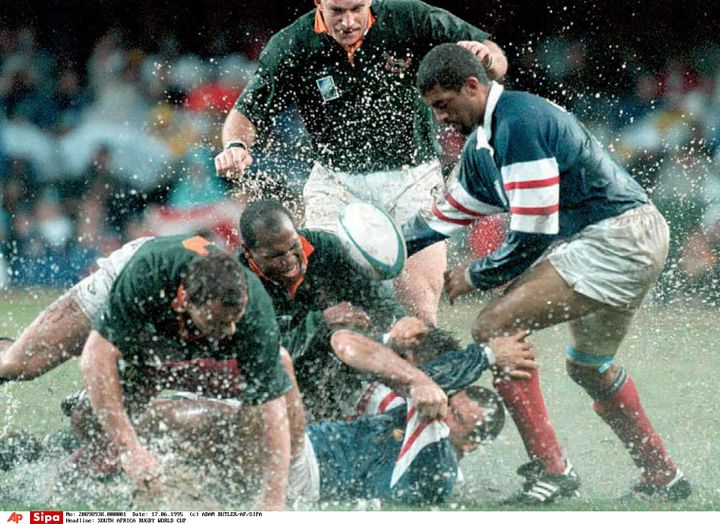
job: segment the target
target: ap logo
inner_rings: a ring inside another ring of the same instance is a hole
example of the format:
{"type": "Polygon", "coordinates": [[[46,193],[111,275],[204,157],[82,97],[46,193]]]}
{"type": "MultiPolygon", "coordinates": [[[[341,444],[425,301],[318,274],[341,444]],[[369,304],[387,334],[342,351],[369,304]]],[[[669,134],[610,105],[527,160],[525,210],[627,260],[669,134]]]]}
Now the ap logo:
{"type": "Polygon", "coordinates": [[[23,515],[16,512],[12,512],[7,521],[7,522],[11,522],[15,524],[20,524],[21,520],[23,519],[23,515]]]}

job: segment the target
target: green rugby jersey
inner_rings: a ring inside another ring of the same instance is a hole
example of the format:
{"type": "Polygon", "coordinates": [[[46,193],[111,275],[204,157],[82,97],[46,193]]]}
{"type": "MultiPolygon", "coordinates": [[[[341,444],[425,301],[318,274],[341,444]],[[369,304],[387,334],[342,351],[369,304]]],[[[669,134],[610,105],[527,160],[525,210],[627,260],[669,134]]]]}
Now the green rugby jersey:
{"type": "Polygon", "coordinates": [[[186,269],[190,261],[216,247],[201,237],[181,236],[157,237],[145,243],[132,257],[114,281],[107,301],[92,327],[122,352],[121,372],[126,390],[133,387],[133,381],[142,382],[144,369],[161,366],[168,361],[185,361],[204,358],[219,360],[237,359],[238,367],[243,378],[247,383],[242,399],[249,404],[259,404],[279,397],[290,389],[290,383],[279,357],[279,335],[272,302],[258,278],[250,270],[245,269],[248,285],[248,304],[245,314],[237,325],[235,335],[213,343],[202,337],[186,338],[180,335],[180,323],[184,322],[191,332],[195,330],[188,318],[179,317],[171,306],[185,277],[186,269]]]}
{"type": "Polygon", "coordinates": [[[283,287],[263,278],[262,282],[272,299],[282,334],[282,344],[292,355],[299,387],[304,396],[309,419],[331,418],[339,415],[339,404],[350,392],[359,387],[361,379],[356,371],[341,363],[334,354],[329,342],[331,331],[323,318],[323,311],[328,307],[347,301],[363,309],[370,317],[373,324],[369,334],[377,335],[386,331],[406,313],[397,301],[391,283],[373,281],[359,273],[354,267],[336,235],[317,230],[299,230],[307,258],[307,268],[303,279],[293,294],[283,287]]]}
{"type": "Polygon", "coordinates": [[[334,170],[351,173],[363,173],[414,166],[438,156],[431,111],[424,104],[414,85],[419,62],[429,50],[437,44],[465,40],[484,41],[489,35],[448,12],[415,0],[377,0],[371,5],[376,21],[368,31],[351,64],[346,52],[330,35],[314,31],[315,10],[301,17],[272,38],[261,54],[258,70],[237,101],[235,108],[251,120],[261,135],[272,127],[275,118],[290,106],[297,108],[310,135],[317,161],[334,170]]]}

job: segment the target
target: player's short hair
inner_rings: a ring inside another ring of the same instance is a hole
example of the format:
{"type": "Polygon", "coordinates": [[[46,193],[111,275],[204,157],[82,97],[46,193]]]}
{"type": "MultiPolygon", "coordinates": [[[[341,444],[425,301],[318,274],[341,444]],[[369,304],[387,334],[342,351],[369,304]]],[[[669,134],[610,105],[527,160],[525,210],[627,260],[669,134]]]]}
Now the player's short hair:
{"type": "Polygon", "coordinates": [[[435,359],[448,352],[460,350],[461,346],[459,341],[451,332],[435,327],[431,327],[427,334],[421,340],[417,348],[413,350],[414,361],[418,365],[428,362],[435,359]]]}
{"type": "Polygon", "coordinates": [[[222,305],[230,307],[241,306],[247,302],[247,281],[243,267],[236,257],[223,251],[213,250],[206,255],[196,257],[188,264],[187,271],[184,281],[184,286],[189,302],[196,305],[204,305],[211,301],[219,300],[222,305]]]}
{"type": "Polygon", "coordinates": [[[272,199],[265,199],[252,202],[243,212],[240,218],[239,226],[241,235],[244,243],[248,248],[253,249],[257,247],[257,232],[261,230],[275,230],[279,229],[283,217],[287,217],[291,223],[295,223],[290,212],[280,201],[272,199]]]}
{"type": "Polygon", "coordinates": [[[473,431],[467,438],[479,442],[489,442],[495,439],[499,435],[503,428],[505,423],[505,410],[504,405],[499,395],[495,392],[487,388],[480,386],[470,386],[464,390],[467,396],[473,401],[478,402],[484,413],[484,417],[482,421],[478,423],[473,431]]]}
{"type": "Polygon", "coordinates": [[[426,54],[420,63],[416,81],[416,85],[422,95],[426,94],[436,86],[446,90],[459,91],[469,77],[475,77],[483,84],[488,85],[489,81],[485,69],[478,58],[470,51],[454,43],[446,43],[436,46],[426,54]]]}

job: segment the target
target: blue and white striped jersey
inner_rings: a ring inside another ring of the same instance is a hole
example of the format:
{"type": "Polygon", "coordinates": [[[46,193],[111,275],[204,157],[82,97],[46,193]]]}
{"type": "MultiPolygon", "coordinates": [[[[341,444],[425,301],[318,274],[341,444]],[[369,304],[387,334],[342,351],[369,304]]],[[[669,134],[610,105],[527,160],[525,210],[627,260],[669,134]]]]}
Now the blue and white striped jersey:
{"type": "MultiPolygon", "coordinates": [[[[320,473],[320,499],[327,501],[347,501],[378,498],[382,500],[408,504],[431,504],[446,501],[452,492],[458,476],[457,455],[450,442],[448,426],[443,421],[421,419],[407,398],[402,402],[392,403],[393,396],[380,414],[347,421],[332,420],[308,425],[306,429],[315,450],[320,473]]],[[[476,344],[470,344],[467,349],[447,353],[419,367],[449,394],[453,394],[475,382],[489,366],[484,350],[476,344]]]]}
{"type": "Polygon", "coordinates": [[[510,213],[510,231],[503,244],[496,251],[470,264],[470,277],[477,288],[485,290],[504,284],[528,269],[554,241],[571,236],[589,225],[624,212],[647,202],[647,195],[638,183],[611,156],[573,115],[545,99],[525,92],[504,91],[502,85],[492,82],[483,123],[470,135],[464,147],[461,158],[447,182],[445,192],[438,196],[432,208],[423,210],[402,227],[410,254],[448,237],[478,218],[489,214],[510,213]]]}

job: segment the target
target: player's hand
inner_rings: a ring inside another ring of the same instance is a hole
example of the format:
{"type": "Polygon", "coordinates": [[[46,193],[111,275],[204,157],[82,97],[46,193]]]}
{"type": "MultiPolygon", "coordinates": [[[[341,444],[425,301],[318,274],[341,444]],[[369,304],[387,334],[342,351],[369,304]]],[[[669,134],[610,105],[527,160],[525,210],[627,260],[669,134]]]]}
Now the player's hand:
{"type": "Polygon", "coordinates": [[[423,373],[418,379],[411,382],[409,390],[410,396],[419,414],[423,417],[433,419],[443,419],[447,414],[447,396],[439,386],[423,373]]]}
{"type": "Polygon", "coordinates": [[[337,329],[349,327],[354,327],[362,329],[370,328],[371,320],[368,314],[362,309],[353,305],[349,302],[342,302],[323,310],[323,318],[328,326],[332,329],[337,329]]]}
{"type": "Polygon", "coordinates": [[[483,43],[475,41],[458,41],[457,45],[469,50],[477,57],[486,70],[492,66],[493,60],[491,50],[483,43]]]}
{"type": "Polygon", "coordinates": [[[130,450],[126,451],[120,455],[120,462],[123,469],[134,482],[136,495],[140,496],[144,499],[151,500],[155,498],[163,492],[164,478],[162,467],[155,456],[147,449],[142,446],[137,446],[130,450]]]}
{"type": "Polygon", "coordinates": [[[215,166],[217,173],[221,176],[231,179],[239,179],[243,174],[246,168],[252,164],[253,160],[252,155],[244,147],[231,147],[224,150],[215,157],[215,166]]]}
{"type": "Polygon", "coordinates": [[[532,345],[524,339],[529,335],[529,331],[524,330],[512,336],[493,338],[488,342],[495,356],[496,362],[494,371],[496,375],[506,378],[521,379],[527,379],[531,378],[530,370],[539,368],[539,364],[535,359],[535,354],[532,349],[532,345]]]}
{"type": "Polygon", "coordinates": [[[393,340],[395,344],[401,345],[409,349],[417,347],[429,331],[430,327],[425,322],[418,318],[408,316],[402,318],[395,323],[389,331],[388,334],[393,340]]]}
{"type": "Polygon", "coordinates": [[[455,299],[462,295],[469,293],[475,290],[475,288],[467,282],[465,276],[467,265],[463,265],[444,272],[444,289],[448,296],[451,305],[454,303],[455,299]]]}

